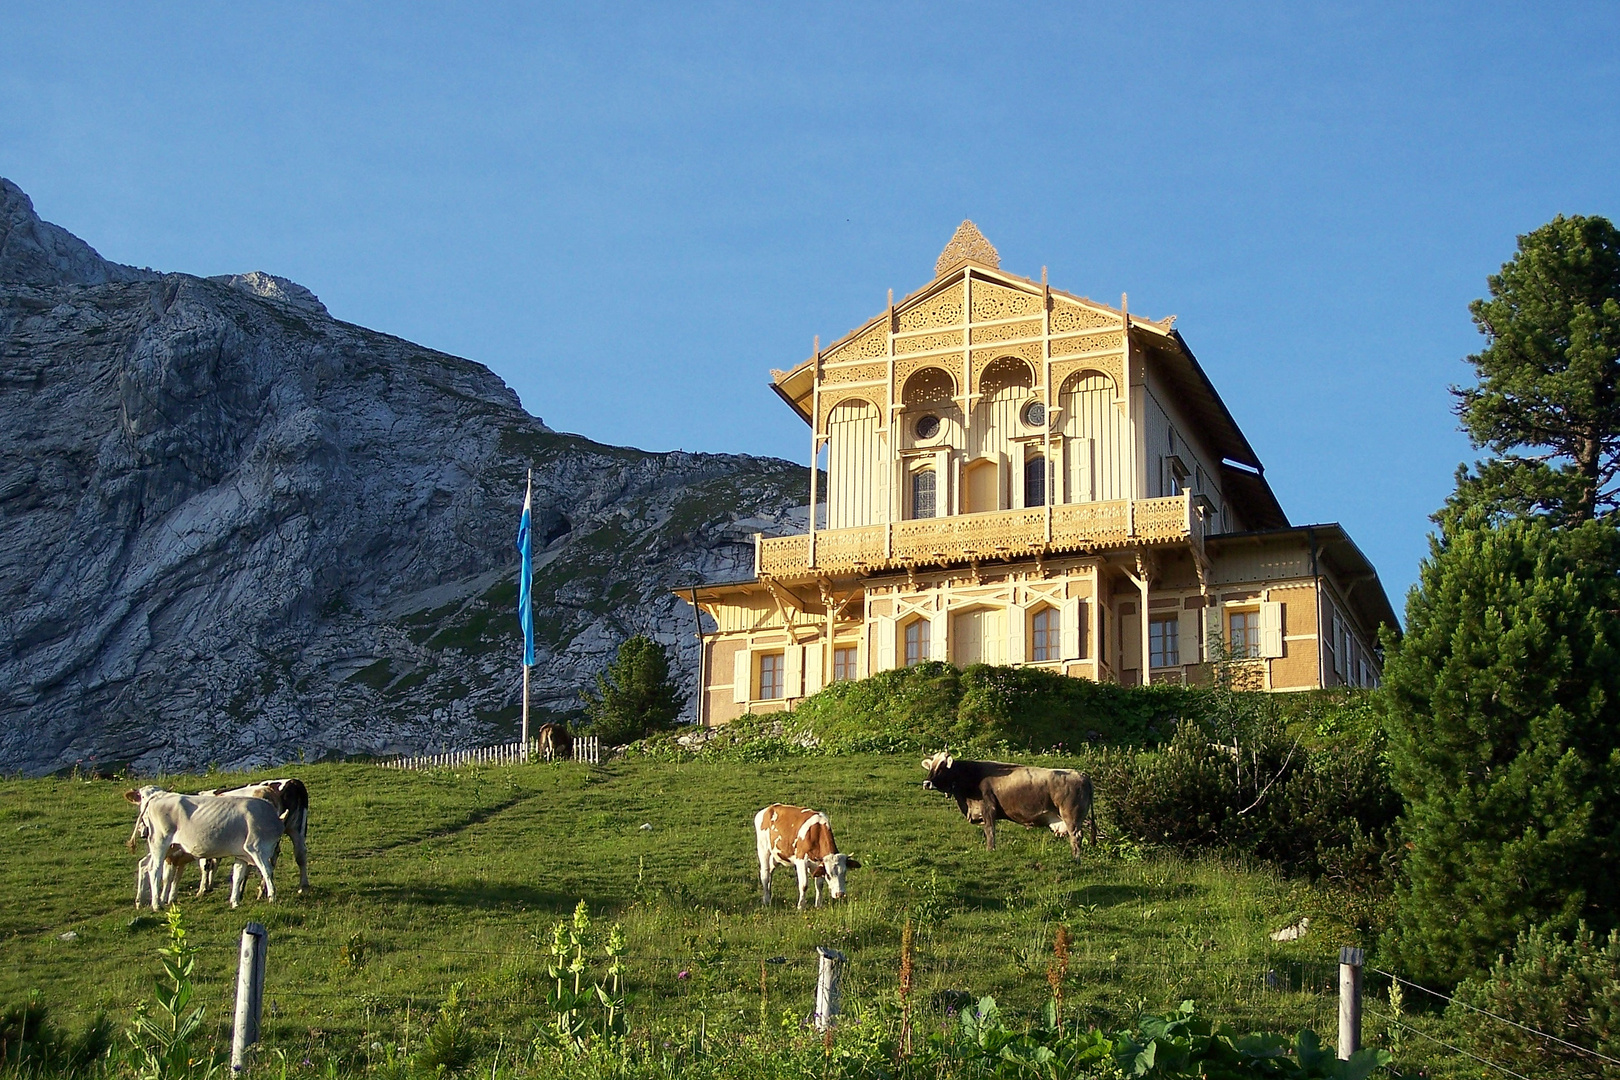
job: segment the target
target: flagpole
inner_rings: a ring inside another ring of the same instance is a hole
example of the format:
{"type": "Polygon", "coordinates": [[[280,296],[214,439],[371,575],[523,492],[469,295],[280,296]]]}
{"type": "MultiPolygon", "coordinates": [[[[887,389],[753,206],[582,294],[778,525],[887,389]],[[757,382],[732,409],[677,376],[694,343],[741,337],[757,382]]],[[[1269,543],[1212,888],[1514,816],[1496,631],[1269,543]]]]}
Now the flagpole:
{"type": "MultiPolygon", "coordinates": [[[[527,648],[525,643],[521,714],[521,728],[522,760],[528,763],[530,746],[529,729],[530,666],[528,662],[527,648]]],[[[525,507],[530,507],[532,495],[532,466],[528,472],[525,507]]],[[[530,608],[529,617],[532,621],[532,597],[528,597],[530,608]]],[[[522,567],[519,575],[523,573],[522,567]]]]}

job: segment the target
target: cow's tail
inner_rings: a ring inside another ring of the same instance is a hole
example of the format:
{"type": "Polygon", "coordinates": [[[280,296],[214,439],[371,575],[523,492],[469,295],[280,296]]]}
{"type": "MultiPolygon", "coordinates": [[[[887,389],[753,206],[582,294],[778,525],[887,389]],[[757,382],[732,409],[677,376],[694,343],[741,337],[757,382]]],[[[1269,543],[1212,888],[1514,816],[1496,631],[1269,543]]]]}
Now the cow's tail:
{"type": "Polygon", "coordinates": [[[1083,774],[1084,789],[1087,805],[1087,818],[1089,823],[1092,844],[1094,848],[1098,844],[1095,810],[1095,792],[1093,782],[1089,774],[1083,774]]]}

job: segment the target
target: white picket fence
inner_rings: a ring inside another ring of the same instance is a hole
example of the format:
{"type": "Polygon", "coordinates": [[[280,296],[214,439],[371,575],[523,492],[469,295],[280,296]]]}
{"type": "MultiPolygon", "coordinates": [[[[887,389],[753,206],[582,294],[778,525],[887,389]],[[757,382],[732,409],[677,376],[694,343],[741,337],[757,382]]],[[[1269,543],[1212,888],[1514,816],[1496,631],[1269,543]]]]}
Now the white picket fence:
{"type": "MultiPolygon", "coordinates": [[[[523,745],[520,741],[492,746],[385,760],[377,763],[387,768],[418,770],[438,768],[452,768],[473,765],[504,765],[520,763],[524,760],[523,745]]],[[[573,741],[572,760],[594,765],[601,765],[601,745],[599,736],[576,736],[573,741]]],[[[537,741],[530,740],[528,759],[534,761],[541,760],[537,741]]]]}

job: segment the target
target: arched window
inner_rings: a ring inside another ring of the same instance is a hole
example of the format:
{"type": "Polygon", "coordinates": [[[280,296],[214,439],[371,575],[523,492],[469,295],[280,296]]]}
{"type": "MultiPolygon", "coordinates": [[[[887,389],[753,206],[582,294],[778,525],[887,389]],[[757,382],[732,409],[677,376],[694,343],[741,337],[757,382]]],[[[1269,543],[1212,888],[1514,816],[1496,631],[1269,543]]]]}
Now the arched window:
{"type": "Polygon", "coordinates": [[[930,622],[923,618],[917,618],[905,626],[904,633],[905,667],[915,666],[930,658],[931,644],[930,622]]]}
{"type": "Polygon", "coordinates": [[[931,518],[936,516],[936,497],[937,483],[936,474],[933,469],[924,469],[912,474],[911,487],[912,518],[931,518]]]}
{"type": "Polygon", "coordinates": [[[1031,620],[1031,660],[1038,662],[1055,660],[1059,658],[1060,650],[1059,636],[1060,632],[1058,613],[1054,608],[1046,607],[1036,613],[1031,620]]]}
{"type": "Polygon", "coordinates": [[[1024,503],[1026,507],[1044,506],[1047,500],[1046,463],[1044,457],[1033,457],[1026,462],[1024,472],[1024,484],[1025,490],[1024,503]]]}

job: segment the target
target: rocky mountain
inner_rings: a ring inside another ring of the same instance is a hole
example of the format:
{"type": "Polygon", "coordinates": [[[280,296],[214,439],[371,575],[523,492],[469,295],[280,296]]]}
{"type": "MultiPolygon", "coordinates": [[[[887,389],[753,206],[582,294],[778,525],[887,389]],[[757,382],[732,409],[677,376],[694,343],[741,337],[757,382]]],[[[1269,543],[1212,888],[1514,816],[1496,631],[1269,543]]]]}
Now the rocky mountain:
{"type": "Polygon", "coordinates": [[[537,661],[531,700],[539,718],[578,709],[578,696],[626,636],[643,631],[669,645],[684,690],[693,690],[696,662],[693,613],[670,588],[751,573],[753,531],[802,530],[807,481],[802,465],[743,456],[644,453],[549,430],[484,366],[332,318],[310,290],[263,272],[208,279],[114,265],[66,231],[39,219],[24,192],[0,179],[0,771],[43,772],[91,761],[150,771],[261,764],[334,754],[378,754],[484,744],[515,732],[521,678],[513,540],[528,468],[535,480],[537,661]]]}

